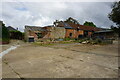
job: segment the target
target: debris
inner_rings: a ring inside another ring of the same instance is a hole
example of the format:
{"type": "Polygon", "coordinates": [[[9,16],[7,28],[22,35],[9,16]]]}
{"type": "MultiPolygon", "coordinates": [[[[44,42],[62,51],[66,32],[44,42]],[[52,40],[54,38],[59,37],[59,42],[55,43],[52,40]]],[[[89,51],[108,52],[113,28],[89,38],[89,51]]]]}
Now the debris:
{"type": "Polygon", "coordinates": [[[90,43],[88,42],[90,41],[84,41],[81,43],[86,44],[90,43]]]}

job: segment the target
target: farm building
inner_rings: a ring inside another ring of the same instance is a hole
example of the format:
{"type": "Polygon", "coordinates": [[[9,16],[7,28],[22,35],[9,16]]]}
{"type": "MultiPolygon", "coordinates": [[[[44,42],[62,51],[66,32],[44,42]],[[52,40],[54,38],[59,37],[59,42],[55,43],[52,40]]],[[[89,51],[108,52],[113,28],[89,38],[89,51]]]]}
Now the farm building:
{"type": "Polygon", "coordinates": [[[94,32],[93,37],[95,38],[108,39],[113,39],[117,37],[117,35],[115,34],[113,30],[100,30],[102,31],[98,31],[94,32]]]}
{"type": "Polygon", "coordinates": [[[69,18],[69,21],[57,21],[57,20],[52,24],[54,25],[42,27],[37,26],[39,27],[35,26],[25,26],[25,40],[31,42],[36,41],[42,39],[51,39],[66,38],[77,38],[75,39],[80,38],[91,37],[95,31],[99,31],[100,29],[96,27],[88,26],[81,25],[75,20],[71,18],[69,18]]]}
{"type": "Polygon", "coordinates": [[[40,40],[41,38],[48,39],[52,39],[61,38],[65,38],[65,29],[60,27],[56,27],[50,26],[43,27],[29,26],[25,26],[25,40],[29,42],[32,42],[40,40]]]}
{"type": "Polygon", "coordinates": [[[29,42],[35,42],[33,41],[40,39],[38,38],[43,38],[44,36],[48,31],[47,30],[42,28],[43,27],[33,26],[25,26],[25,31],[24,29],[25,35],[25,40],[29,42]]]}
{"type": "Polygon", "coordinates": [[[90,37],[92,36],[93,32],[97,31],[101,30],[100,29],[96,27],[88,26],[81,25],[77,22],[74,20],[70,18],[69,20],[72,22],[64,21],[58,21],[54,22],[54,25],[57,27],[64,27],[66,30],[65,37],[68,38],[77,38],[90,37]]]}
{"type": "Polygon", "coordinates": [[[46,27],[42,27],[47,30],[48,30],[48,32],[46,36],[43,38],[56,39],[61,38],[65,38],[65,28],[61,27],[48,26],[44,26],[46,27]]]}
{"type": "Polygon", "coordinates": [[[12,26],[8,26],[7,28],[9,32],[10,36],[10,39],[17,39],[22,40],[24,38],[22,32],[21,32],[17,29],[13,28],[12,26]]]}

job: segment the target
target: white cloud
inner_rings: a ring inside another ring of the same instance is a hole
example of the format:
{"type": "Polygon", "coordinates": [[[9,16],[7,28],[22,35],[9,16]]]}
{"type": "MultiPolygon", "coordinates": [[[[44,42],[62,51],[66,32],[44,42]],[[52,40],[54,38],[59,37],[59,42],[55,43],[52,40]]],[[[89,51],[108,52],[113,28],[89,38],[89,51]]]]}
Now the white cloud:
{"type": "Polygon", "coordinates": [[[0,12],[2,15],[3,20],[6,24],[8,26],[10,25],[16,28],[19,27],[19,30],[23,31],[25,25],[32,25],[44,27],[43,26],[51,25],[56,19],[60,20],[64,20],[69,17],[72,17],[76,19],[82,24],[85,22],[83,21],[93,21],[97,26],[104,27],[108,27],[113,24],[107,17],[108,13],[110,13],[111,9],[110,4],[111,6],[111,3],[107,3],[85,2],[72,2],[74,3],[68,2],[4,2],[2,5],[2,13],[0,12]]]}
{"type": "Polygon", "coordinates": [[[48,17],[42,17],[42,18],[34,21],[33,25],[38,26],[44,27],[45,25],[49,25],[50,22],[52,25],[51,19],[48,17]]]}
{"type": "Polygon", "coordinates": [[[109,2],[120,1],[118,0],[5,0],[2,2],[19,2],[17,1],[22,2],[109,2]]]}

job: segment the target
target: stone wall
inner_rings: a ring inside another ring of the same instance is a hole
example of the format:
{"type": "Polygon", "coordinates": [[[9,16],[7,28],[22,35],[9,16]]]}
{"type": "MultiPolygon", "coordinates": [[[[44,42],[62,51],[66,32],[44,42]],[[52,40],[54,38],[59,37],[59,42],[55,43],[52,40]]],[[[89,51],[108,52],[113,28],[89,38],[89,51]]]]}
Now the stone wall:
{"type": "Polygon", "coordinates": [[[66,33],[65,28],[61,27],[52,27],[48,29],[50,30],[49,34],[49,38],[65,38],[65,31],[66,33]]]}

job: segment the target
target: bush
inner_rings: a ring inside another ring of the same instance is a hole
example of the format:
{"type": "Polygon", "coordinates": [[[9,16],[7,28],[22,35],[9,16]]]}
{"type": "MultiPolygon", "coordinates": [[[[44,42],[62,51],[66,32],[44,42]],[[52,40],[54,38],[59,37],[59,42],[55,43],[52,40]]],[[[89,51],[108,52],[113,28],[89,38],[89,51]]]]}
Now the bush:
{"type": "Polygon", "coordinates": [[[6,29],[5,24],[2,24],[2,42],[9,42],[10,38],[9,32],[7,28],[6,29]]]}
{"type": "Polygon", "coordinates": [[[70,38],[66,38],[63,40],[68,41],[70,40],[70,38]]]}
{"type": "Polygon", "coordinates": [[[18,39],[22,40],[24,37],[24,33],[23,33],[19,31],[9,31],[10,35],[11,33],[10,38],[13,39],[18,39]]]}
{"type": "Polygon", "coordinates": [[[97,39],[95,40],[91,40],[90,43],[93,44],[101,44],[99,45],[111,44],[113,43],[113,40],[105,40],[97,39]]]}
{"type": "Polygon", "coordinates": [[[70,38],[65,38],[64,40],[67,41],[74,40],[76,39],[70,38]]]}

